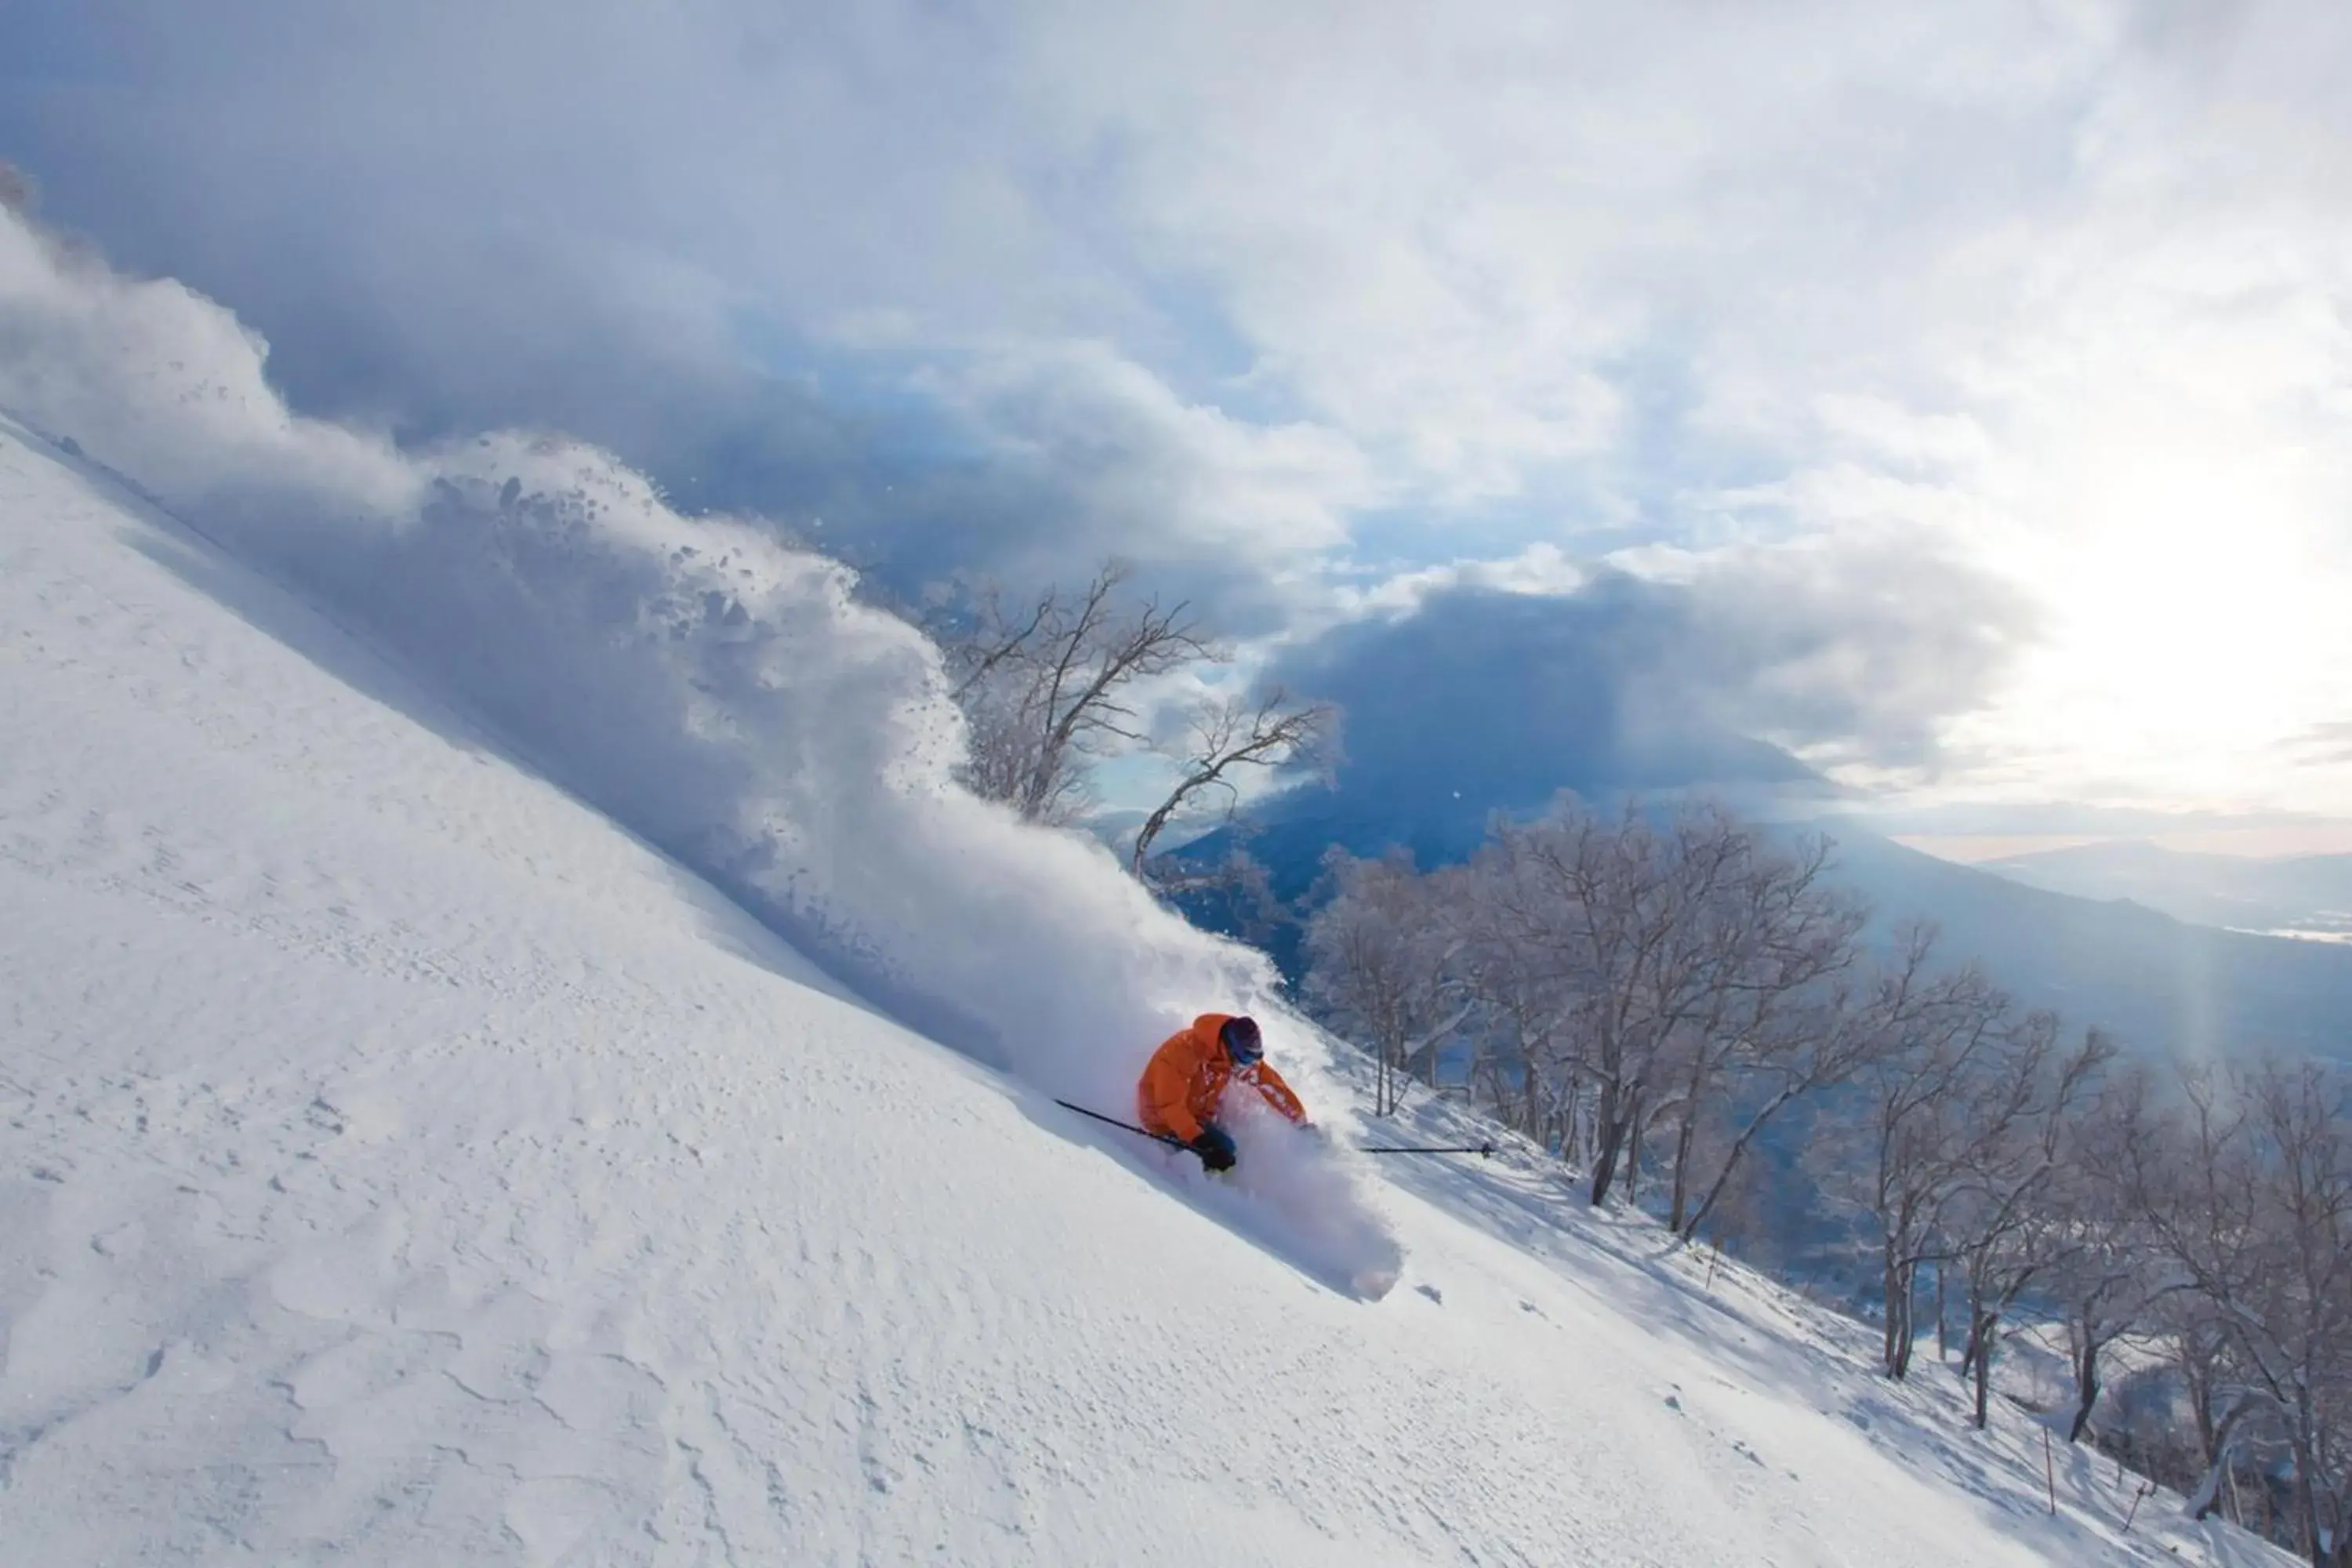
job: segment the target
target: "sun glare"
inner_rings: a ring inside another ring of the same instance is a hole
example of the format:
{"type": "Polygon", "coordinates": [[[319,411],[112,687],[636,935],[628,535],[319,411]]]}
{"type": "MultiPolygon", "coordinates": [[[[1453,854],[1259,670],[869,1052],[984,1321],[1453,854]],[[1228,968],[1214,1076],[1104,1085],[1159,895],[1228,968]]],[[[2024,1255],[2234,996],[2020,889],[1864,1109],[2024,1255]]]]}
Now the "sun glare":
{"type": "Polygon", "coordinates": [[[2233,450],[2216,441],[2093,444],[2078,453],[2051,521],[2018,542],[2014,560],[2044,608],[2041,640],[2020,660],[2000,725],[2014,744],[2067,759],[2083,778],[2244,804],[2290,805],[2305,788],[2285,748],[2294,736],[2352,710],[2352,619],[2326,591],[2339,569],[2298,451],[2257,444],[2233,450]]]}

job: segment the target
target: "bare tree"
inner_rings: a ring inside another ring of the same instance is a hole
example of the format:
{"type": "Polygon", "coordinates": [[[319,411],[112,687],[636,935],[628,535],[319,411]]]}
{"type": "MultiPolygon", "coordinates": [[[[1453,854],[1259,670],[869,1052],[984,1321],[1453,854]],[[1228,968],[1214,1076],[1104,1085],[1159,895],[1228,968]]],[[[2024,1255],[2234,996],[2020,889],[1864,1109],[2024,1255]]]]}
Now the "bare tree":
{"type": "Polygon", "coordinates": [[[1825,837],[1802,840],[1788,854],[1769,850],[1745,826],[1717,814],[1687,821],[1682,831],[1738,836],[1738,866],[1714,899],[1696,907],[1713,979],[1703,1016],[1689,1034],[1673,1162],[1669,1226],[1687,1238],[1707,1216],[1758,1135],[1797,1098],[1843,1080],[1862,1060],[1863,1034],[1841,1026],[1842,995],[1832,985],[1853,964],[1866,912],[1860,900],[1826,885],[1833,846],[1825,837]],[[1694,1143],[1703,1115],[1730,1100],[1722,1080],[1734,1078],[1752,1107],[1695,1206],[1691,1201],[1694,1143]]]}
{"type": "Polygon", "coordinates": [[[1335,1028],[1370,1045],[1376,1062],[1375,1115],[1386,1116],[1400,1109],[1410,1064],[1421,1052],[1433,1051],[1467,1018],[1471,1005],[1447,973],[1456,935],[1432,918],[1434,907],[1428,885],[1401,851],[1377,860],[1359,860],[1335,848],[1326,859],[1339,891],[1307,924],[1308,999],[1335,1028]]]}
{"type": "Polygon", "coordinates": [[[1747,1108],[1699,1197],[1677,1230],[1685,1241],[1696,1237],[1722,1200],[1753,1145],[1779,1115],[1805,1097],[1846,1084],[1885,1049],[1887,1037],[1864,994],[1841,983],[1814,997],[1799,996],[1742,1042],[1739,1079],[1747,1108]]]}
{"type": "Polygon", "coordinates": [[[2228,1304],[2244,1291],[2256,1268],[2254,1215],[2243,1206],[2237,1176],[2244,1130],[2242,1115],[2221,1073],[2203,1069],[2183,1072],[2183,1102],[2157,1122],[2154,1136],[2126,1146],[2127,1197],[2163,1252],[2182,1273],[2191,1290],[2168,1315],[2175,1355],[2189,1393],[2206,1473],[2190,1496],[2189,1511],[2200,1520],[2214,1507],[2241,1446],[2266,1410],[2237,1373],[2237,1338],[2228,1304]]]}
{"type": "Polygon", "coordinates": [[[1704,910],[1729,892],[1752,858],[1753,840],[1711,807],[1678,812],[1664,831],[1650,823],[1638,803],[1629,803],[1615,822],[1604,822],[1570,800],[1541,821],[1498,826],[1485,854],[1496,865],[1493,884],[1517,903],[1509,917],[1552,952],[1572,1009],[1568,1026],[1580,1037],[1576,1060],[1595,1082],[1595,1138],[1589,1201],[1604,1203],[1653,1114],[1676,1046],[1704,1035],[1719,986],[1704,910]]]}
{"type": "Polygon", "coordinates": [[[2329,1568],[2352,1557],[2352,1486],[2347,1484],[2345,1444],[2352,1443],[2352,1412],[2342,1404],[2352,1364],[2352,1120],[2347,1085],[2340,1074],[2315,1061],[2288,1065],[2272,1062],[2245,1076],[2240,1089],[2248,1103],[2249,1174],[2254,1186],[2251,1206],[2263,1237],[2263,1266],[2226,1308],[2256,1385],[2277,1411],[2295,1468],[2294,1506],[2301,1544],[2316,1568],[2329,1568]]]}
{"type": "MultiPolygon", "coordinates": [[[[1414,1044],[1400,1047],[1393,1026],[1377,1049],[1404,1048],[1433,1078],[1438,1047],[1451,1040],[1469,1054],[1473,1090],[1507,1120],[1577,1163],[1590,1154],[1590,1201],[1638,1196],[1645,1148],[1664,1144],[1672,1225],[1687,1233],[1712,1212],[1764,1128],[1799,1096],[1845,1079],[1875,1046],[1870,1026],[1853,1026],[1849,979],[1864,916],[1860,901],[1829,886],[1830,844],[1805,840],[1786,850],[1715,805],[1688,805],[1654,816],[1634,803],[1606,820],[1566,797],[1543,819],[1497,823],[1474,863],[1415,879],[1411,916],[1423,929],[1412,952],[1424,1022],[1414,1044]]],[[[1328,915],[1309,980],[1338,997],[1340,935],[1361,942],[1352,908],[1328,915]]],[[[1391,870],[1382,894],[1402,899],[1406,871],[1391,870]]]]}
{"type": "Polygon", "coordinates": [[[2145,1065],[2134,1063],[2111,1072],[2074,1131],[2057,1194],[2069,1244],[2053,1262],[2049,1292],[2063,1312],[2076,1404],[2068,1429],[2069,1443],[2081,1443],[2088,1435],[2104,1387],[2104,1358],[2111,1346],[2155,1328],[2162,1306],[2183,1287],[2179,1271],[2167,1266],[2153,1237],[2135,1215],[2130,1197],[2131,1173],[2154,1154],[2164,1136],[2153,1101],[2154,1077],[2145,1065]]]}
{"type": "Polygon", "coordinates": [[[1453,885],[1464,939],[1453,954],[1453,966],[1475,1008],[1469,1023],[1489,1103],[1506,1122],[1538,1142],[1555,1146],[1566,1163],[1580,1163],[1584,1146],[1585,1076],[1572,1024],[1580,1002],[1550,942],[1550,923],[1540,916],[1541,898],[1522,896],[1507,885],[1515,869],[1500,858],[1486,854],[1465,869],[1453,885]]]}
{"type": "Polygon", "coordinates": [[[1967,1089],[2001,1048],[2008,1001],[1972,967],[1942,975],[1931,973],[1934,929],[1920,925],[1906,931],[1900,959],[1879,982],[1867,1014],[1877,1041],[1857,1079],[1858,1112],[1814,1147],[1827,1194],[1853,1204],[1875,1219],[1885,1308],[1884,1369],[1897,1381],[1907,1375],[1914,1347],[1913,1301],[1919,1266],[1950,1258],[1938,1227],[1983,1130],[1970,1124],[1967,1089]]]}
{"type": "Polygon", "coordinates": [[[2262,1409],[2237,1376],[2228,1334],[2221,1316],[2202,1295],[2190,1290],[2174,1298],[2164,1308],[2160,1320],[2189,1402],[2201,1469],[2189,1490],[2184,1511],[2196,1520],[2205,1519],[2221,1501],[2224,1485],[2259,1421],[2252,1419],[2262,1409]]]}
{"type": "Polygon", "coordinates": [[[974,793],[1008,804],[1031,822],[1068,823],[1082,817],[1092,805],[1087,763],[1106,750],[1148,742],[1142,717],[1127,700],[1135,683],[1167,675],[1192,662],[1223,658],[1182,602],[1163,607],[1157,597],[1125,603],[1119,596],[1131,574],[1123,563],[1111,563],[1075,595],[1052,586],[1017,607],[1008,607],[997,592],[985,589],[954,613],[933,616],[929,628],[947,656],[955,699],[970,721],[971,746],[964,778],[974,793]]]}
{"type": "Polygon", "coordinates": [[[2000,1323],[2032,1283],[2067,1258],[2080,1241],[2058,1189],[2084,1106],[2116,1047],[2099,1030],[2086,1031],[2078,1048],[2062,1052],[2056,1017],[2037,1012],[2015,1022],[1972,1086],[1964,1114],[1979,1134],[1968,1142],[1954,1192],[1947,1201],[1939,1226],[1964,1268],[1969,1317],[1961,1375],[1973,1375],[1975,1426],[1987,1426],[1990,1372],[2000,1323]]]}
{"type": "Polygon", "coordinates": [[[1300,703],[1278,685],[1255,699],[1239,698],[1209,706],[1192,717],[1182,752],[1175,757],[1178,776],[1164,800],[1147,818],[1133,842],[1129,861],[1138,878],[1164,887],[1175,880],[1164,867],[1155,867],[1150,855],[1154,845],[1171,825],[1213,802],[1229,816],[1240,799],[1234,777],[1250,770],[1271,771],[1303,764],[1329,768],[1339,711],[1328,703],[1300,703]]]}
{"type": "Polygon", "coordinates": [[[2190,1072],[2163,1159],[2152,1153],[2132,1171],[2132,1190],[2142,1218],[2185,1276],[2194,1299],[2195,1354],[2205,1371],[2199,1418],[2208,1437],[2209,1473],[2191,1502],[2197,1511],[2210,1509],[2237,1445],[2267,1431],[2291,1461],[2291,1539],[2317,1568],[2343,1563],[2352,1529],[2352,1486],[2346,1476],[2345,1446],[2352,1440],[2352,1111],[2342,1073],[2319,1063],[2271,1063],[2249,1070],[2190,1072]]]}

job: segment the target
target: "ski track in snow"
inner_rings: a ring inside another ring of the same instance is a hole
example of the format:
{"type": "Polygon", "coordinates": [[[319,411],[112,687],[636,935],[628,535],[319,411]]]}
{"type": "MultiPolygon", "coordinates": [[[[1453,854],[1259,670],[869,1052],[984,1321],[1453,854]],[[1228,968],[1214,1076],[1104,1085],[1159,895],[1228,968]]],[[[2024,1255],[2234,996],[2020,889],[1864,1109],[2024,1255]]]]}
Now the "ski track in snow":
{"type": "Polygon", "coordinates": [[[2126,1494],[2070,1454],[2053,1521],[2019,1422],[1980,1439],[1958,1429],[1956,1395],[1870,1379],[1860,1331],[1727,1268],[1710,1292],[1644,1228],[1578,1218],[1539,1165],[1391,1162],[1388,1205],[1408,1245],[1407,1284],[1377,1306],[1348,1299],[1171,1192],[1151,1154],[1064,1124],[1038,1095],[892,1025],[693,878],[504,757],[414,683],[289,598],[0,423],[0,1553],[12,1563],[1970,1564],[2111,1562],[2284,1563],[2235,1531],[2179,1525],[2151,1500],[2133,1537],[2117,1533],[2126,1494]]]}

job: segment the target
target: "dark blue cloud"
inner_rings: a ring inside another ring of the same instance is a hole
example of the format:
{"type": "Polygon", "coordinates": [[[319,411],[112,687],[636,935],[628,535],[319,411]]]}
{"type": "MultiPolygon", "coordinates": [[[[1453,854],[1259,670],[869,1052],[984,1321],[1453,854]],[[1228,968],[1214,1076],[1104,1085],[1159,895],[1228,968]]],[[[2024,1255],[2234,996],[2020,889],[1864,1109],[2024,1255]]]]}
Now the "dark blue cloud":
{"type": "Polygon", "coordinates": [[[1478,842],[1493,812],[1536,810],[1562,789],[1590,797],[1701,790],[1761,807],[1838,794],[1796,753],[1827,746],[1842,759],[1930,772],[1940,763],[1940,722],[1981,702],[2030,624],[2020,603],[1999,584],[1931,553],[1879,543],[1835,551],[1728,552],[1679,583],[1602,569],[1574,593],[1538,595],[1458,585],[1432,594],[1409,616],[1340,626],[1293,654],[1272,673],[1289,688],[1343,706],[1347,758],[1331,790],[1306,786],[1268,800],[1254,817],[1257,848],[1287,894],[1302,888],[1328,844],[1366,854],[1401,844],[1427,862],[1460,858],[1478,842]]]}
{"type": "Polygon", "coordinates": [[[1340,704],[1347,713],[1347,788],[1419,805],[1465,798],[1479,815],[1494,807],[1535,805],[1558,790],[1652,788],[1698,784],[1793,784],[1813,776],[1787,754],[1712,721],[1707,693],[1677,689],[1675,675],[1696,627],[1689,592],[1612,572],[1577,594],[1552,597],[1467,587],[1441,592],[1403,620],[1342,626],[1286,662],[1279,672],[1286,684],[1340,704]]]}

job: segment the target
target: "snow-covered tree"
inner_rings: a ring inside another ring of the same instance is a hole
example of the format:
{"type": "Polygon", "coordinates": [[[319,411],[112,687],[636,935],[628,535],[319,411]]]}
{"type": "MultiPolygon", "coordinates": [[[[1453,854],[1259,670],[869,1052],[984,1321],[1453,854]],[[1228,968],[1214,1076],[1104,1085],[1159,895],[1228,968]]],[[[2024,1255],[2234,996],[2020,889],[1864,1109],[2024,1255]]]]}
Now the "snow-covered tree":
{"type": "Polygon", "coordinates": [[[1358,859],[1334,848],[1325,862],[1337,890],[1307,926],[1307,999],[1335,1029],[1370,1047],[1376,1062],[1375,1114],[1386,1116],[1400,1108],[1412,1061],[1423,1052],[1433,1052],[1468,1016],[1468,1001],[1449,973],[1459,932],[1442,918],[1430,883],[1416,873],[1409,856],[1400,852],[1377,859],[1358,859]]]}

